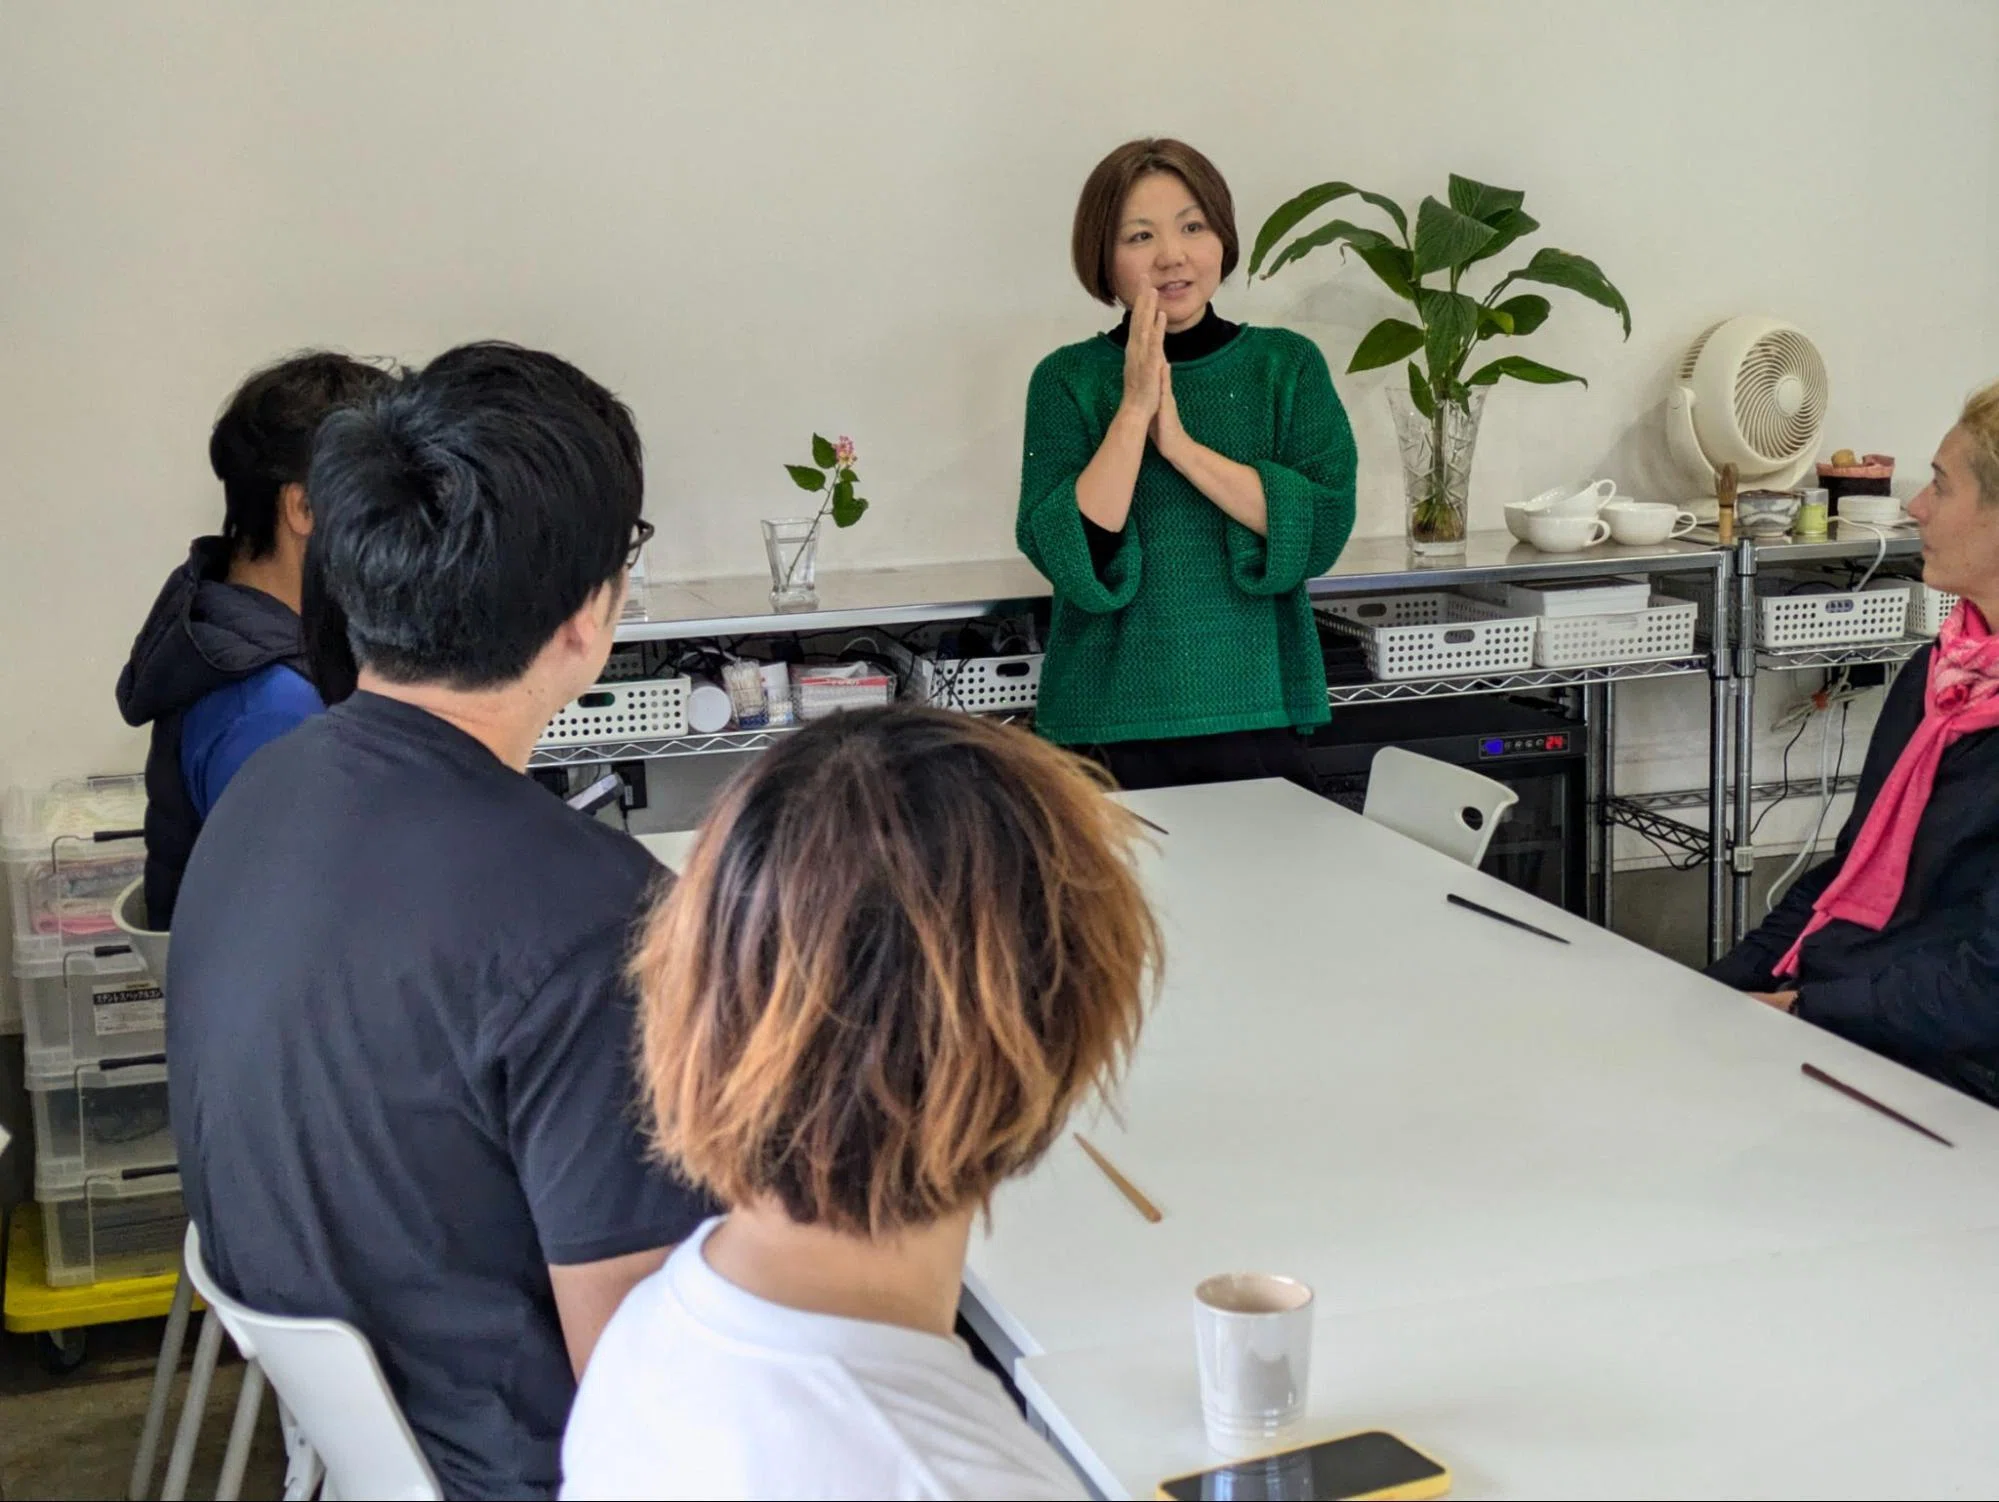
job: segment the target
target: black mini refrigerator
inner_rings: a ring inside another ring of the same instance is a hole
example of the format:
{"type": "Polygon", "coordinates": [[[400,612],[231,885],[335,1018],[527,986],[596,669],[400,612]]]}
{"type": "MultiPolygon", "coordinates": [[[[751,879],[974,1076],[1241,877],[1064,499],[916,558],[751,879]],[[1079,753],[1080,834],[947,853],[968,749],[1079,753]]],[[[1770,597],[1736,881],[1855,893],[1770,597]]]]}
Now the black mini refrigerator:
{"type": "Polygon", "coordinates": [[[1480,869],[1516,887],[1584,916],[1588,902],[1587,755],[1584,724],[1554,706],[1494,695],[1335,706],[1331,723],[1309,737],[1309,759],[1320,794],[1360,812],[1374,752],[1391,745],[1472,769],[1514,788],[1520,799],[1501,822],[1480,869]]]}

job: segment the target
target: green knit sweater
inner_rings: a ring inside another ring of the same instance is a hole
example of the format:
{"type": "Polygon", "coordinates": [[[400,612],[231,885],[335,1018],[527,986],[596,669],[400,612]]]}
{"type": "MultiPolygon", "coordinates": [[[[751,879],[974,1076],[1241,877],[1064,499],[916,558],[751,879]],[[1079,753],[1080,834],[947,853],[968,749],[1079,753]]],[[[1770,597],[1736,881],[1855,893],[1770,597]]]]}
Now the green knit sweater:
{"type": "Polygon", "coordinates": [[[1077,502],[1076,481],[1100,445],[1121,402],[1124,352],[1103,335],[1055,351],[1038,365],[1028,389],[1018,547],[1053,584],[1053,614],[1036,714],[1037,729],[1056,743],[1074,745],[1322,724],[1329,719],[1324,666],[1304,583],[1333,565],[1354,521],[1355,449],[1347,418],[1316,344],[1288,330],[1247,326],[1220,351],[1172,365],[1173,390],[1182,425],[1192,439],[1259,472],[1267,506],[1267,539],[1226,516],[1147,444],[1118,549],[1100,572],[1094,567],[1077,502]]]}

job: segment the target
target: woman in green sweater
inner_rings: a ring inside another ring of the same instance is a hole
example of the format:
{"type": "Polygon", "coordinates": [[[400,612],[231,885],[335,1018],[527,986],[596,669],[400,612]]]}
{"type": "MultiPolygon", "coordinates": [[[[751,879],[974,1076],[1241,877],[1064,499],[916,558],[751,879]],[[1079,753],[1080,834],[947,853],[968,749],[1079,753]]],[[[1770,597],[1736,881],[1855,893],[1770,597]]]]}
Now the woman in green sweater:
{"type": "Polygon", "coordinates": [[[1029,385],[1017,545],[1053,584],[1053,612],[1036,721],[1046,737],[1098,757],[1127,789],[1280,775],[1310,786],[1301,733],[1329,719],[1324,666],[1304,584],[1336,560],[1354,522],[1355,452],[1350,427],[1317,346],[1289,330],[1236,325],[1219,318],[1209,301],[1238,258],[1228,186],[1204,156],[1181,142],[1138,140],[1114,150],[1089,176],[1077,207],[1072,250],[1077,274],[1094,297],[1129,310],[1119,329],[1057,350],[1039,364],[1029,385]]]}

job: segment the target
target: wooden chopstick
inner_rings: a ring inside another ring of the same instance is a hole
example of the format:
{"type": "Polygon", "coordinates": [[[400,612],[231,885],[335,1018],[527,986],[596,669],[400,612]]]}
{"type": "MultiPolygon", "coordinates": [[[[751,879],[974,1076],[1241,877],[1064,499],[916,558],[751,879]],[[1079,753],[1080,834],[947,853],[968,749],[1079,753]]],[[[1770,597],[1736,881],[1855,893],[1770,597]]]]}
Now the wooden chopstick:
{"type": "Polygon", "coordinates": [[[1162,1212],[1093,1145],[1079,1133],[1073,1133],[1075,1140],[1103,1173],[1149,1223],[1159,1223],[1163,1218],[1162,1212]]]}
{"type": "Polygon", "coordinates": [[[1954,1143],[1892,1108],[1831,1076],[1808,1061],[1800,1066],[1804,1075],[1835,1090],[1946,1147],[1954,1147],[1954,1143]]]}
{"type": "Polygon", "coordinates": [[[1147,827],[1162,835],[1166,835],[1170,832],[1157,823],[1134,811],[1127,809],[1136,820],[1147,827]]]}

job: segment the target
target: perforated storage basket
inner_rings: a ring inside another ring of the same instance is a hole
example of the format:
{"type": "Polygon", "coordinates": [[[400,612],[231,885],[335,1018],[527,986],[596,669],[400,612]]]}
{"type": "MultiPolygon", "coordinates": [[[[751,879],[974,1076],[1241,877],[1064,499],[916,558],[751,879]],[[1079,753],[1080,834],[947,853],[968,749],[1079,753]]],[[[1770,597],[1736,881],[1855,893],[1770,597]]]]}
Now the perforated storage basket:
{"type": "Polygon", "coordinates": [[[686,677],[598,684],[565,707],[551,722],[538,744],[545,747],[620,740],[677,738],[687,734],[686,706],[691,683],[686,677]]]}
{"type": "Polygon", "coordinates": [[[1778,593],[1785,586],[1778,582],[1768,594],[1759,580],[1757,647],[1778,650],[1901,639],[1906,629],[1911,588],[1908,584],[1877,586],[1861,591],[1778,593]]]}
{"type": "Polygon", "coordinates": [[[1916,584],[1910,592],[1907,626],[1908,635],[1928,639],[1938,634],[1944,621],[1958,604],[1960,596],[1937,590],[1922,584],[1916,584]]]}
{"type": "Polygon", "coordinates": [[[61,1190],[38,1191],[43,1231],[47,1283],[59,1287],[161,1275],[177,1270],[188,1219],[177,1169],[169,1168],[98,1177],[61,1190]]]}
{"type": "Polygon", "coordinates": [[[1548,668],[1575,667],[1661,660],[1690,656],[1694,650],[1698,605],[1655,593],[1647,609],[1629,614],[1540,617],[1534,647],[1534,664],[1548,668]]]}
{"type": "Polygon", "coordinates": [[[156,1058],[147,1062],[109,1062],[52,1076],[26,1075],[35,1135],[37,1192],[73,1187],[91,1176],[159,1168],[177,1161],[170,1125],[166,1065],[156,1058]]]}
{"type": "Polygon", "coordinates": [[[1043,653],[1019,656],[965,659],[917,660],[916,698],[937,707],[975,713],[1013,712],[1032,709],[1036,705],[1043,666],[1043,653]]]}
{"type": "Polygon", "coordinates": [[[124,946],[102,946],[96,950],[70,951],[52,963],[16,969],[16,983],[21,997],[26,1073],[47,1078],[108,1059],[154,1056],[164,1053],[164,1001],[161,987],[138,956],[124,946]]]}
{"type": "Polygon", "coordinates": [[[1328,624],[1359,639],[1371,677],[1383,681],[1490,675],[1532,668],[1536,619],[1509,615],[1504,609],[1446,591],[1324,600],[1316,607],[1328,624]]]}
{"type": "Polygon", "coordinates": [[[9,790],[0,809],[0,864],[4,862],[12,912],[13,950],[16,967],[59,963],[65,948],[94,946],[117,938],[112,911],[120,892],[143,874],[145,797],[142,776],[131,775],[62,782],[40,791],[9,790]]]}

